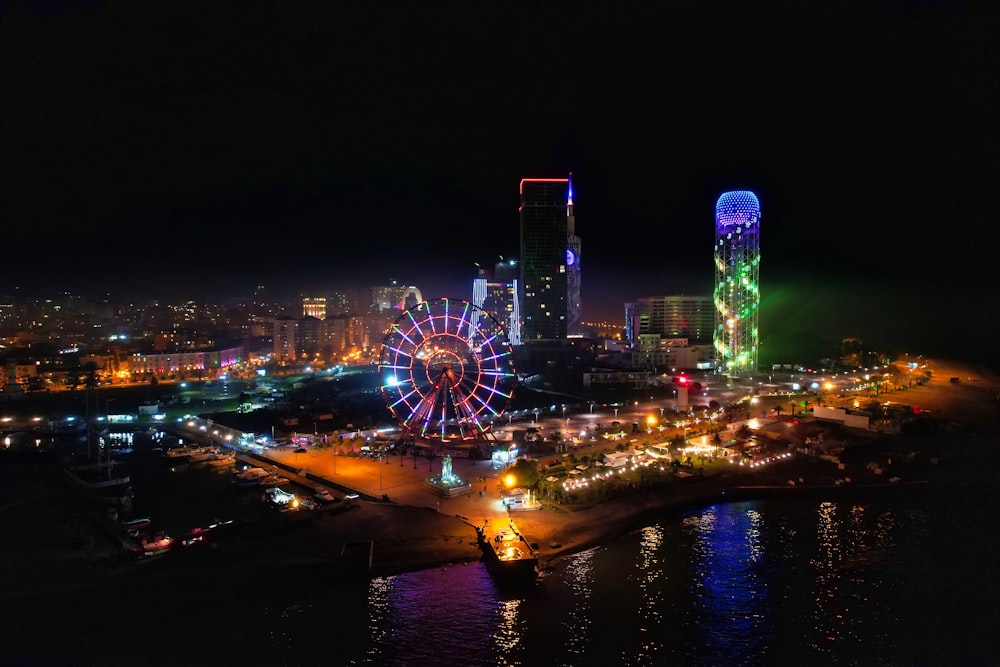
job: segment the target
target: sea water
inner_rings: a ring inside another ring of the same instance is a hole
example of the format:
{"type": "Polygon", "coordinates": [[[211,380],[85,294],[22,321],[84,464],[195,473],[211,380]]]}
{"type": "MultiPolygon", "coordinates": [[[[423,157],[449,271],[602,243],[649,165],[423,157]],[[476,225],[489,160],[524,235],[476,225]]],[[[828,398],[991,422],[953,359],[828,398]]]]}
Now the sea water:
{"type": "MultiPolygon", "coordinates": [[[[345,587],[325,581],[291,586],[279,573],[220,567],[213,576],[188,580],[176,570],[169,581],[139,574],[107,596],[66,594],[33,610],[0,654],[0,664],[167,664],[386,665],[993,665],[1000,653],[996,603],[1000,589],[993,571],[999,542],[993,510],[997,486],[983,485],[948,491],[882,495],[876,499],[789,497],[714,505],[679,516],[670,515],[622,538],[560,560],[527,592],[512,594],[498,589],[481,563],[434,568],[345,587]]],[[[208,520],[207,510],[259,512],[260,505],[228,487],[228,480],[207,469],[170,471],[151,457],[145,464],[157,472],[138,483],[136,504],[166,502],[177,479],[192,498],[143,508],[168,515],[178,524],[208,520]]]]}

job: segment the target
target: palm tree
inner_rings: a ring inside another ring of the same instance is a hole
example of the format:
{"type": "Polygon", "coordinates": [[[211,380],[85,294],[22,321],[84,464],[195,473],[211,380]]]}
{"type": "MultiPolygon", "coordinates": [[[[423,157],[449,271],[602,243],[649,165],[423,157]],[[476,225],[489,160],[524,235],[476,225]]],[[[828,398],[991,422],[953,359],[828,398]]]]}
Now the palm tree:
{"type": "Polygon", "coordinates": [[[773,409],[773,410],[779,418],[780,416],[782,411],[782,407],[779,405],[775,405],[773,409]]]}
{"type": "Polygon", "coordinates": [[[715,429],[712,438],[712,442],[715,449],[715,455],[717,456],[722,443],[721,435],[719,429],[715,429]]]}

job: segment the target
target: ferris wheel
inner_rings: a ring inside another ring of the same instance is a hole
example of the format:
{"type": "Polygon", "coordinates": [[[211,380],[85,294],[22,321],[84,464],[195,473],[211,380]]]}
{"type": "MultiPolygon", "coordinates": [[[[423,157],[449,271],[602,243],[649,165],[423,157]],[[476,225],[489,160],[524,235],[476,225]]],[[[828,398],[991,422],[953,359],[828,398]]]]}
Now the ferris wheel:
{"type": "Polygon", "coordinates": [[[383,340],[379,364],[379,376],[382,394],[391,413],[412,437],[443,442],[477,439],[488,431],[492,422],[500,417],[509,406],[517,380],[513,360],[513,351],[502,326],[493,316],[469,302],[458,299],[441,298],[422,302],[404,311],[389,328],[383,340]]]}

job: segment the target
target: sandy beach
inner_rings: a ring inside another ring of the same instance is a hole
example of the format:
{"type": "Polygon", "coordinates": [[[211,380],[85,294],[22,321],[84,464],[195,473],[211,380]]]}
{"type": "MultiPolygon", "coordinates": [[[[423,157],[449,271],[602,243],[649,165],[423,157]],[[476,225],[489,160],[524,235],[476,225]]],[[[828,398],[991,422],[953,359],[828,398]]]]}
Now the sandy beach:
{"type": "Polygon", "coordinates": [[[935,423],[948,428],[922,436],[899,435],[881,439],[879,443],[903,453],[918,448],[921,452],[900,474],[906,484],[892,484],[860,468],[842,470],[828,462],[798,455],[756,470],[732,466],[726,472],[696,475],[585,506],[564,506],[545,502],[543,510],[507,513],[499,502],[496,473],[482,462],[456,461],[456,472],[489,492],[441,500],[422,484],[429,464],[389,459],[381,470],[374,462],[323,459],[331,454],[318,451],[294,461],[297,466],[330,475],[342,486],[369,490],[384,489],[391,502],[360,501],[351,509],[314,511],[286,526],[227,535],[210,548],[137,566],[123,566],[107,538],[94,531],[87,513],[58,484],[34,489],[33,501],[0,507],[0,519],[6,535],[20,535],[19,540],[4,540],[1,555],[6,565],[3,580],[4,597],[12,600],[20,594],[43,595],[116,577],[126,583],[155,570],[162,584],[176,577],[188,582],[243,568],[266,578],[271,572],[302,579],[335,574],[344,543],[372,541],[374,577],[479,560],[475,526],[499,527],[512,519],[527,542],[536,545],[541,569],[551,567],[561,556],[597,545],[678,512],[693,510],[720,502],[775,493],[849,494],[877,490],[890,494],[905,488],[959,486],[984,480],[968,471],[986,471],[982,465],[951,465],[950,461],[978,461],[998,443],[999,378],[968,366],[939,363],[930,382],[884,398],[933,411],[935,423]],[[835,486],[836,478],[853,477],[851,486],[835,486]],[[786,481],[801,479],[807,482],[790,488],[786,481]],[[930,458],[940,459],[941,465],[929,465],[930,458]]]}

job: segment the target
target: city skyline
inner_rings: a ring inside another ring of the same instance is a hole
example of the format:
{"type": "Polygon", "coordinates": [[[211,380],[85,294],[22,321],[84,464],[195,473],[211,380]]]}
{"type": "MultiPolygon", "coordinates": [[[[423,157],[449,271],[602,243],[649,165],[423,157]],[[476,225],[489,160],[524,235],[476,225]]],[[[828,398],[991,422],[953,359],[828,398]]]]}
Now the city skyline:
{"type": "Polygon", "coordinates": [[[761,327],[765,346],[768,328],[869,338],[903,336],[916,345],[958,335],[984,347],[999,328],[997,296],[974,294],[975,285],[987,285],[998,228],[989,196],[997,177],[996,11],[969,3],[923,2],[904,6],[837,4],[763,12],[733,2],[703,7],[649,6],[586,11],[561,6],[440,9],[307,6],[254,10],[226,5],[142,10],[114,3],[71,7],[5,6],[0,24],[7,64],[1,76],[9,100],[3,116],[5,184],[2,292],[84,292],[164,298],[219,298],[251,294],[257,284],[290,296],[396,281],[420,287],[425,297],[470,297],[476,267],[518,255],[517,185],[521,179],[573,176],[577,231],[583,241],[582,319],[622,319],[625,303],[650,295],[712,294],[713,205],[722,192],[747,189],[757,193],[766,218],[761,231],[761,327]],[[948,303],[948,317],[923,310],[948,303]]]}

